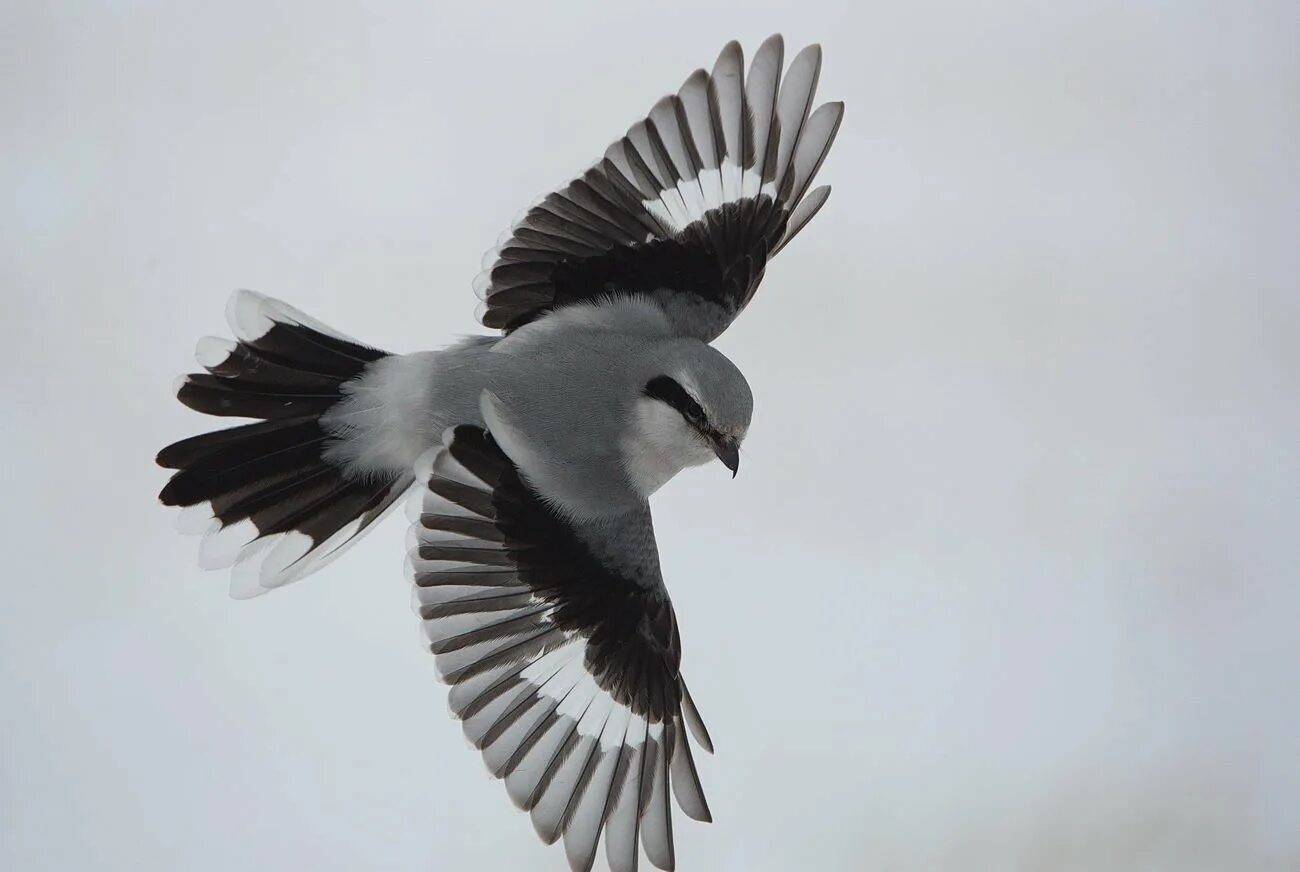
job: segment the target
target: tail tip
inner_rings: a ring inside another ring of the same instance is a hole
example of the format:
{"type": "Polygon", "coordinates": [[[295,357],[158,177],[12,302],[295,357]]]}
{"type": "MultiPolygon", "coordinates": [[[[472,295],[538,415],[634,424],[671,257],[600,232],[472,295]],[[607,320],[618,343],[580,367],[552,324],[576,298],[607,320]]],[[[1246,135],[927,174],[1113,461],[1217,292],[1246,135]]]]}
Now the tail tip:
{"type": "Polygon", "coordinates": [[[218,366],[229,358],[237,350],[237,344],[229,340],[213,336],[204,336],[198,340],[195,350],[195,359],[202,366],[209,369],[218,366]]]}
{"type": "Polygon", "coordinates": [[[275,320],[267,315],[264,304],[268,299],[265,295],[246,289],[237,289],[231,294],[226,307],[226,319],[236,337],[245,341],[254,341],[268,333],[274,326],[275,320]]]}

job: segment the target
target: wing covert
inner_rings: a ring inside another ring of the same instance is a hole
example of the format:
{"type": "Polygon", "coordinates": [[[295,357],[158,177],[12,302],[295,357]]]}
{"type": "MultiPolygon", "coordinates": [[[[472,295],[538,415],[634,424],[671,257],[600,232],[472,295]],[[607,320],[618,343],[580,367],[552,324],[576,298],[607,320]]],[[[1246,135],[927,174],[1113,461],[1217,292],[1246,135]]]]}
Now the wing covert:
{"type": "Polygon", "coordinates": [[[741,47],[734,41],[724,47],[711,72],[696,70],[676,94],[663,98],[585,173],[531,206],[484,257],[484,269],[473,285],[483,301],[480,317],[485,326],[510,331],[561,307],[616,294],[646,294],[657,300],[681,334],[709,341],[721,333],[752,298],[768,261],[805,226],[829,196],[829,186],[808,190],[838,131],[844,104],[830,102],[812,111],[821,63],[820,46],[808,46],[794,58],[782,82],[783,43],[779,34],[763,42],[745,79],[741,47]]]}
{"type": "Polygon", "coordinates": [[[685,734],[711,752],[709,740],[680,675],[680,641],[671,604],[660,580],[649,515],[626,519],[611,541],[628,542],[628,559],[613,562],[534,493],[486,430],[466,424],[447,431],[442,445],[422,458],[413,513],[411,569],[415,585],[414,602],[442,679],[450,685],[449,705],[495,777],[502,778],[515,805],[529,812],[539,836],[549,844],[564,836],[566,854],[573,869],[590,869],[602,832],[611,869],[635,869],[638,841],[656,867],[670,870],[674,863],[669,789],[686,815],[707,822],[709,814],[685,734]]]}

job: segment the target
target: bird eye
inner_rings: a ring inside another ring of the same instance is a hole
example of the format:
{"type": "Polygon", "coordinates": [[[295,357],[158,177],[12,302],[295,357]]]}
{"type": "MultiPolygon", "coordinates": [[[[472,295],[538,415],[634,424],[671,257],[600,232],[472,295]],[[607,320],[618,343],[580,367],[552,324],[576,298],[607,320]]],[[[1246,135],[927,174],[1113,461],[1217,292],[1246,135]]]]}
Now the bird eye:
{"type": "Polygon", "coordinates": [[[706,416],[702,407],[675,379],[665,375],[660,375],[650,380],[643,391],[646,396],[659,400],[674,408],[689,422],[698,427],[703,426],[706,420],[706,416]]]}

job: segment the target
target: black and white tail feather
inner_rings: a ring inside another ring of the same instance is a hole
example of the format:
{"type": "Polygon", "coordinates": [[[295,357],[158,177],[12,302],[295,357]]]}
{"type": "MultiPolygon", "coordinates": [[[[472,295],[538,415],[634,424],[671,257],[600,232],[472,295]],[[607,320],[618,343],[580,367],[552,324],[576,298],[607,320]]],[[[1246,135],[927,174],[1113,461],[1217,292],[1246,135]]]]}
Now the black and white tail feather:
{"type": "MultiPolygon", "coordinates": [[[[637,868],[638,840],[652,863],[663,870],[674,868],[670,789],[689,818],[711,820],[686,734],[711,753],[712,744],[680,674],[680,642],[671,603],[657,575],[651,585],[606,565],[585,546],[580,533],[521,477],[516,467],[482,428],[464,425],[448,430],[441,445],[425,454],[417,465],[418,486],[410,503],[413,524],[409,568],[415,586],[413,599],[441,678],[451,686],[448,703],[495,777],[502,778],[515,805],[529,812],[538,835],[549,845],[562,836],[572,869],[590,870],[602,832],[609,865],[616,872],[637,868]]],[[[640,533],[653,548],[653,532],[639,526],[640,533]]]]}
{"type": "Polygon", "coordinates": [[[159,496],[164,505],[184,507],[179,524],[183,531],[202,534],[199,564],[208,569],[231,568],[231,594],[240,598],[255,596],[305,576],[337,556],[390,509],[414,481],[411,474],[352,476],[324,456],[333,436],[321,423],[321,417],[344,398],[344,386],[388,354],[360,343],[281,302],[250,291],[235,292],[226,313],[236,341],[208,337],[199,342],[196,357],[206,371],[181,377],[175,390],[181,403],[208,415],[260,419],[254,422],[185,439],[163,449],[156,458],[160,466],[177,470],[159,496]]]}

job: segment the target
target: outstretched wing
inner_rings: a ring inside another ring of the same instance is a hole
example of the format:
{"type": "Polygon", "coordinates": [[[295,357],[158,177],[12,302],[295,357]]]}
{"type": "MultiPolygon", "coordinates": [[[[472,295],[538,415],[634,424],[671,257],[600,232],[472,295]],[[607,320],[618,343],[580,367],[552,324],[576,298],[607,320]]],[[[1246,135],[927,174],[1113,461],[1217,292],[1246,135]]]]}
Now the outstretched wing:
{"type": "Polygon", "coordinates": [[[775,35],[762,44],[745,79],[741,48],[734,40],[723,49],[710,74],[701,69],[690,76],[676,95],[665,97],[586,173],[530,207],[484,258],[484,270],[474,285],[484,304],[480,317],[485,326],[510,331],[557,308],[613,294],[642,293],[656,297],[680,333],[709,341],[721,333],[750,300],[770,258],[805,226],[829,196],[829,186],[808,191],[840,125],[843,103],[827,103],[810,113],[821,66],[820,46],[808,46],[795,57],[782,81],[783,41],[775,35]]]}
{"type": "Polygon", "coordinates": [[[661,582],[649,511],[624,520],[601,544],[589,540],[534,492],[487,432],[465,424],[448,431],[442,444],[421,461],[411,557],[416,605],[441,678],[450,685],[449,704],[495,777],[503,778],[512,801],[530,814],[538,834],[549,844],[562,836],[572,869],[590,869],[602,830],[612,870],[635,869],[638,839],[650,860],[662,870],[674,867],[669,787],[688,817],[710,820],[685,733],[689,729],[698,744],[711,751],[711,744],[679,673],[680,644],[672,606],[661,582]]]}

